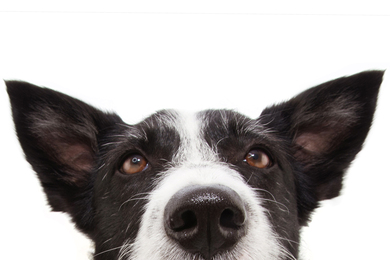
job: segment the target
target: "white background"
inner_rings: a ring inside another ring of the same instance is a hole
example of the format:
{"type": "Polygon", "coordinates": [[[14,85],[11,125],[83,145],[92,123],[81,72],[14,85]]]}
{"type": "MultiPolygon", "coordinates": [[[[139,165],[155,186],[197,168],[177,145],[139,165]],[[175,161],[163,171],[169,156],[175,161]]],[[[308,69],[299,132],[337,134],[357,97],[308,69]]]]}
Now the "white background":
{"type": "MultiPolygon", "coordinates": [[[[134,123],[158,109],[171,108],[194,110],[209,108],[232,108],[252,117],[257,117],[265,106],[287,99],[307,88],[334,78],[370,69],[390,69],[390,10],[385,1],[275,1],[268,3],[257,1],[131,1],[72,1],[3,1],[0,7],[0,79],[19,79],[46,86],[79,98],[100,108],[118,112],[127,123],[134,123]]],[[[330,259],[334,260],[357,259],[390,259],[388,252],[390,225],[389,195],[390,171],[388,166],[389,158],[390,98],[389,77],[386,73],[380,94],[375,121],[363,151],[359,155],[348,172],[342,194],[339,198],[324,203],[314,216],[309,228],[302,229],[302,259],[330,259]]],[[[36,177],[25,160],[14,133],[5,86],[0,82],[1,150],[0,212],[1,254],[3,259],[79,260],[88,259],[89,242],[74,230],[64,214],[50,212],[36,177]]]]}

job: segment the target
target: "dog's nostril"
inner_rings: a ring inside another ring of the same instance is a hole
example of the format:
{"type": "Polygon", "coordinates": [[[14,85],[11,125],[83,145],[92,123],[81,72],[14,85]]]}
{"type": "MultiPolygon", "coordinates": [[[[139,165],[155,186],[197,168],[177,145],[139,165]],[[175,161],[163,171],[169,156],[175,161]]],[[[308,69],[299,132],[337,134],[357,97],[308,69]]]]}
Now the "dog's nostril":
{"type": "Polygon", "coordinates": [[[169,225],[172,230],[176,232],[179,232],[184,230],[187,229],[195,228],[197,225],[197,220],[196,216],[194,212],[190,210],[186,210],[180,214],[177,214],[177,218],[176,216],[172,215],[169,220],[169,225]]]}
{"type": "Polygon", "coordinates": [[[210,259],[219,252],[231,249],[240,239],[246,232],[246,212],[243,202],[238,194],[230,188],[220,185],[215,185],[211,186],[191,186],[181,190],[174,195],[167,204],[164,214],[165,222],[165,228],[167,235],[176,241],[182,248],[191,253],[201,255],[206,259],[210,259]]]}
{"type": "Polygon", "coordinates": [[[228,208],[223,211],[220,217],[220,226],[222,227],[234,229],[239,229],[245,222],[245,215],[241,212],[240,211],[238,212],[232,209],[230,209],[228,208]]]}

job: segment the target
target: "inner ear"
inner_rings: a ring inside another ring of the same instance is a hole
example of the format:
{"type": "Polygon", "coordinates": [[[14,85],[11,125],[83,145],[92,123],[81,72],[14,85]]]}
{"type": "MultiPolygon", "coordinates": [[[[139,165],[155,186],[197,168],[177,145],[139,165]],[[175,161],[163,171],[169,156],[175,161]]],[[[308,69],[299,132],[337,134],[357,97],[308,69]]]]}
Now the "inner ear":
{"type": "Polygon", "coordinates": [[[53,160],[57,161],[58,165],[61,165],[68,174],[64,175],[63,176],[64,181],[73,185],[80,187],[84,185],[88,179],[89,173],[93,170],[94,156],[94,152],[89,145],[79,142],[56,142],[51,149],[55,149],[51,154],[54,156],[53,160]]]}
{"type": "Polygon", "coordinates": [[[339,124],[334,124],[326,126],[306,127],[302,129],[299,129],[295,135],[293,142],[295,147],[295,152],[294,157],[305,164],[306,164],[314,158],[312,157],[317,157],[317,158],[328,155],[332,151],[345,139],[348,132],[348,127],[347,127],[341,123],[339,124]]]}
{"type": "Polygon", "coordinates": [[[318,129],[317,131],[313,130],[300,133],[295,139],[295,143],[300,149],[316,155],[320,155],[324,151],[328,150],[328,148],[330,144],[328,140],[332,137],[333,133],[333,131],[327,130],[329,129],[325,130],[318,129]]]}
{"type": "Polygon", "coordinates": [[[66,116],[60,111],[55,113],[52,109],[45,108],[39,115],[32,112],[29,119],[31,122],[30,128],[32,136],[36,141],[37,148],[43,152],[42,155],[46,155],[49,162],[54,163],[56,171],[63,173],[61,179],[72,186],[80,187],[85,184],[93,167],[95,155],[97,148],[96,134],[97,130],[90,120],[82,120],[83,116],[79,113],[70,116],[66,116]]]}
{"type": "Polygon", "coordinates": [[[93,157],[93,153],[91,149],[87,145],[83,144],[76,143],[68,144],[65,143],[60,145],[62,146],[59,150],[60,160],[67,165],[71,165],[76,171],[89,171],[92,169],[93,157]]]}
{"type": "Polygon", "coordinates": [[[346,156],[342,154],[337,155],[337,149],[340,145],[347,137],[348,130],[344,127],[340,125],[339,127],[316,127],[312,129],[307,129],[299,131],[294,139],[294,158],[301,164],[304,173],[311,177],[314,181],[316,189],[316,194],[317,200],[324,200],[333,198],[338,196],[342,186],[343,173],[346,166],[341,167],[339,168],[334,164],[337,157],[346,156]]]}

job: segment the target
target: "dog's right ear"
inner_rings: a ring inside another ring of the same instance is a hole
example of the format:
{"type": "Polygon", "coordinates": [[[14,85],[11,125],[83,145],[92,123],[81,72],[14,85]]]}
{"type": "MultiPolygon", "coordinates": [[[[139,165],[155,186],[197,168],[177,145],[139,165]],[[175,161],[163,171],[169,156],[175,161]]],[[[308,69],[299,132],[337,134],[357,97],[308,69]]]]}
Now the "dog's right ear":
{"type": "Polygon", "coordinates": [[[98,137],[102,131],[122,120],[117,116],[103,112],[74,98],[46,88],[41,88],[25,82],[17,81],[5,81],[10,99],[16,132],[27,159],[37,173],[50,205],[54,211],[62,211],[67,212],[72,216],[75,223],[84,231],[88,232],[88,226],[91,222],[92,177],[98,145],[98,137]]]}
{"type": "Polygon", "coordinates": [[[265,109],[260,118],[260,122],[274,133],[290,144],[290,152],[296,163],[295,179],[298,196],[298,208],[301,225],[306,223],[310,214],[318,205],[318,201],[333,198],[339,195],[342,185],[343,175],[361,148],[370,128],[376,106],[377,96],[384,72],[380,71],[368,71],[354,75],[333,80],[307,90],[286,102],[265,109]]]}

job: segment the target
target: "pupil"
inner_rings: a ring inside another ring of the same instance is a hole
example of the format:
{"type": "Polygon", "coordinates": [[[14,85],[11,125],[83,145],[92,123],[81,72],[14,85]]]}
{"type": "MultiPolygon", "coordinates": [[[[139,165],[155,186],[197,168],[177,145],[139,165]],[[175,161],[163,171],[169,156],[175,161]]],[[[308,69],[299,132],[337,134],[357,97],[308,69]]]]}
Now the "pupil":
{"type": "Polygon", "coordinates": [[[142,160],[140,158],[134,157],[132,158],[132,162],[133,164],[137,164],[142,160]]]}
{"type": "Polygon", "coordinates": [[[259,158],[259,154],[255,153],[251,153],[250,156],[253,160],[258,160],[259,158]]]}

